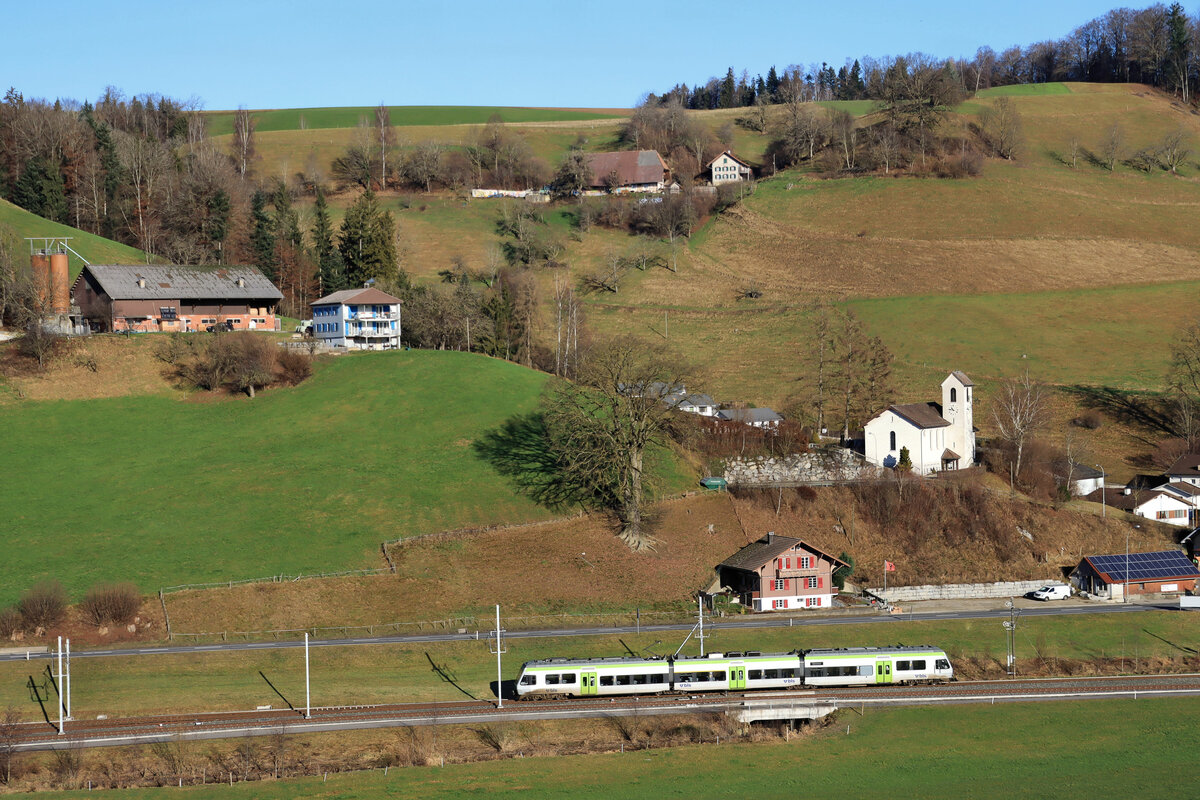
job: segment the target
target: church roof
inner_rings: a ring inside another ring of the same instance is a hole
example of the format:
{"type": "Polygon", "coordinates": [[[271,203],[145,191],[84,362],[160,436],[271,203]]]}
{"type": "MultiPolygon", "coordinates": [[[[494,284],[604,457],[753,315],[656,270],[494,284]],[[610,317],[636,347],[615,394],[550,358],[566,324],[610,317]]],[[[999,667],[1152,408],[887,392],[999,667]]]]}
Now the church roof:
{"type": "Polygon", "coordinates": [[[951,423],[942,417],[940,405],[932,403],[918,403],[903,405],[893,405],[889,407],[891,411],[920,429],[929,429],[941,427],[948,427],[951,423]]]}

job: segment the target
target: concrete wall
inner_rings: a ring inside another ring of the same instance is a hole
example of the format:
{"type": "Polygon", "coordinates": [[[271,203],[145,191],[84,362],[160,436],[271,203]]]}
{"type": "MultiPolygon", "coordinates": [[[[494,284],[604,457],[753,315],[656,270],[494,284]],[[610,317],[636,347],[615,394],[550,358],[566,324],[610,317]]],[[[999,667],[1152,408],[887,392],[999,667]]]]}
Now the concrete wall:
{"type": "Polygon", "coordinates": [[[775,484],[801,484],[877,477],[880,471],[865,463],[856,453],[840,448],[831,449],[779,457],[734,458],[726,462],[723,476],[730,486],[767,486],[775,484]]]}
{"type": "Polygon", "coordinates": [[[1048,584],[1062,584],[1062,581],[1046,580],[972,584],[957,584],[890,587],[885,591],[880,587],[867,587],[866,592],[886,600],[891,603],[925,600],[1018,597],[1048,584]]]}

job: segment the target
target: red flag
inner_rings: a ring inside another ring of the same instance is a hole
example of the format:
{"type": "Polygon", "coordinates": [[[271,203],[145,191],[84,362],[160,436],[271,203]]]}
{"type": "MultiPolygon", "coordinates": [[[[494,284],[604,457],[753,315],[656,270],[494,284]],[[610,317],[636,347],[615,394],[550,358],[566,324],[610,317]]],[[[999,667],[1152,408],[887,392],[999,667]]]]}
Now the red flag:
{"type": "Polygon", "coordinates": [[[895,565],[892,561],[884,560],[884,572],[892,572],[896,571],[895,565]]]}

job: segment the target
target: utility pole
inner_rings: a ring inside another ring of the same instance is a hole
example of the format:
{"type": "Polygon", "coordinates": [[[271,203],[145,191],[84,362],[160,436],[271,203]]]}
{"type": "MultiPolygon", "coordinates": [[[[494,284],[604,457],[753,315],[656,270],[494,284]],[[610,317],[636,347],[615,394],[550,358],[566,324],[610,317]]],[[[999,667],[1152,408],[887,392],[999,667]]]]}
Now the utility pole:
{"type": "Polygon", "coordinates": [[[1002,622],[1002,626],[1006,632],[1007,656],[1007,666],[1006,673],[1011,676],[1016,677],[1015,642],[1015,632],[1017,628],[1017,620],[1022,612],[1015,605],[1014,601],[1011,597],[1004,605],[1009,611],[1009,620],[1002,622]]]}
{"type": "Polygon", "coordinates": [[[1105,492],[1106,476],[1105,471],[1102,465],[1096,463],[1096,466],[1102,471],[1102,483],[1101,487],[1102,493],[1102,519],[1106,522],[1106,501],[1105,492]]]}
{"type": "Polygon", "coordinates": [[[700,649],[700,656],[705,658],[706,652],[704,642],[704,598],[702,593],[698,596],[699,618],[699,629],[698,634],[700,649]]]}
{"type": "Polygon", "coordinates": [[[502,637],[503,631],[500,626],[500,607],[498,603],[495,607],[495,618],[496,622],[494,651],[497,658],[497,709],[502,708],[503,696],[502,655],[505,651],[502,641],[502,637]]]}
{"type": "Polygon", "coordinates": [[[65,715],[67,720],[72,720],[71,705],[71,682],[70,674],[71,670],[70,659],[70,641],[68,637],[65,641],[65,658],[66,670],[64,682],[65,708],[65,715]]]}
{"type": "Polygon", "coordinates": [[[309,634],[305,631],[304,637],[305,663],[306,708],[305,718],[310,720],[311,716],[310,670],[309,653],[309,634]]]}

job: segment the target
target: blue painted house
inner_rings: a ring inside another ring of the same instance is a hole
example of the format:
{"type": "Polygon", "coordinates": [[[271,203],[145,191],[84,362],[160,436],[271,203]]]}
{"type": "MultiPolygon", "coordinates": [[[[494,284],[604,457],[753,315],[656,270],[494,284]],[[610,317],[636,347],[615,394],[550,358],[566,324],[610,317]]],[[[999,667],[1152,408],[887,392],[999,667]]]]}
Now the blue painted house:
{"type": "Polygon", "coordinates": [[[313,337],[330,346],[357,349],[379,350],[399,348],[401,332],[401,300],[374,288],[339,290],[312,303],[313,337]]]}

